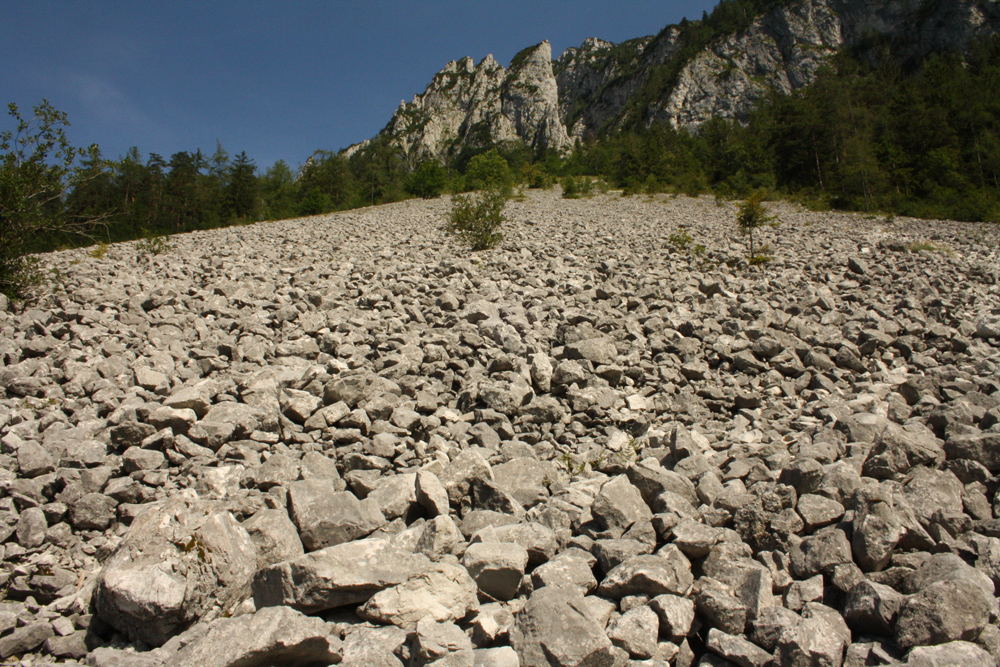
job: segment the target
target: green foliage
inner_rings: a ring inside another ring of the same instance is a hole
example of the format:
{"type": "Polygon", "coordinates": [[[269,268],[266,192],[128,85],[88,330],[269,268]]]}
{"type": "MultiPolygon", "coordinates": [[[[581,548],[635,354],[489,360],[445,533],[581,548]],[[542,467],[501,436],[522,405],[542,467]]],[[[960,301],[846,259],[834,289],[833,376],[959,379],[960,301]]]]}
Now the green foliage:
{"type": "Polygon", "coordinates": [[[553,187],[555,183],[555,179],[547,169],[545,165],[528,163],[521,166],[519,170],[519,178],[520,182],[525,183],[531,189],[549,189],[553,187]]]}
{"type": "Polygon", "coordinates": [[[679,226],[678,231],[672,234],[667,238],[671,246],[680,251],[686,251],[694,239],[687,231],[684,226],[679,226]]]}
{"type": "Polygon", "coordinates": [[[428,159],[420,163],[407,179],[404,187],[407,193],[425,199],[433,199],[443,194],[447,181],[447,170],[435,159],[428,159]]]}
{"type": "Polygon", "coordinates": [[[330,196],[317,187],[310,189],[299,205],[298,214],[302,216],[307,216],[318,215],[332,210],[331,201],[330,196]]]}
{"type": "Polygon", "coordinates": [[[256,166],[245,152],[241,152],[229,166],[226,172],[228,179],[223,191],[223,209],[225,218],[246,221],[257,219],[261,210],[260,186],[256,173],[256,166]]]}
{"type": "Polygon", "coordinates": [[[938,252],[950,255],[954,254],[954,250],[946,243],[938,243],[936,244],[930,241],[924,240],[911,243],[908,247],[909,251],[916,253],[921,251],[934,252],[938,252]]]}
{"type": "Polygon", "coordinates": [[[513,178],[507,162],[500,154],[498,150],[494,148],[485,153],[472,157],[465,173],[465,186],[471,190],[487,190],[492,189],[497,190],[507,198],[511,195],[513,184],[513,178]]]}
{"type": "Polygon", "coordinates": [[[740,232],[748,236],[748,256],[752,264],[764,263],[771,260],[767,254],[755,252],[753,232],[766,225],[771,225],[776,220],[775,216],[769,215],[767,210],[762,203],[765,199],[767,193],[762,190],[757,190],[751,194],[741,206],[737,215],[737,224],[740,232]]]}
{"type": "Polygon", "coordinates": [[[562,198],[578,198],[581,196],[579,187],[576,180],[573,176],[568,176],[563,178],[561,182],[562,190],[562,198]]]}
{"type": "Polygon", "coordinates": [[[263,202],[263,215],[266,220],[277,220],[292,217],[297,214],[297,204],[298,188],[291,170],[283,160],[278,160],[263,175],[258,178],[261,198],[263,202]]]}
{"type": "Polygon", "coordinates": [[[107,252],[109,248],[108,244],[104,242],[99,242],[94,248],[94,249],[89,252],[89,257],[97,259],[101,259],[106,256],[107,252]]]}
{"type": "Polygon", "coordinates": [[[473,251],[485,250],[496,246],[502,241],[503,235],[500,228],[505,220],[504,209],[509,197],[498,187],[491,187],[474,194],[462,194],[454,196],[446,227],[447,232],[457,236],[469,245],[473,251]]]}
{"type": "Polygon", "coordinates": [[[157,256],[172,250],[172,245],[169,244],[169,237],[155,234],[148,231],[144,233],[144,238],[136,244],[137,258],[140,259],[147,258],[151,256],[157,256]]]}
{"type": "Polygon", "coordinates": [[[63,201],[67,191],[84,180],[86,169],[74,168],[77,159],[86,156],[91,159],[91,166],[96,168],[100,160],[96,145],[87,150],[72,147],[64,133],[69,124],[66,116],[44,100],[34,108],[31,117],[24,117],[14,103],[9,104],[8,113],[13,121],[14,128],[0,132],[0,292],[11,298],[23,298],[31,285],[38,282],[37,266],[25,255],[38,244],[40,237],[76,232],[87,233],[93,228],[92,220],[85,215],[72,219],[65,217],[63,201]]]}
{"type": "MultiPolygon", "coordinates": [[[[920,68],[910,64],[913,75],[902,75],[904,65],[885,52],[878,68],[851,54],[842,54],[820,73],[816,83],[787,96],[773,91],[760,100],[746,126],[720,119],[709,120],[694,134],[663,127],[626,131],[578,146],[566,163],[567,172],[600,174],[627,194],[658,191],[697,194],[710,189],[723,198],[744,198],[757,189],[780,192],[818,210],[832,208],[886,212],[917,217],[983,221],[1000,221],[1000,97],[994,93],[1000,76],[1000,37],[974,46],[965,58],[950,53],[931,56],[920,68]]],[[[740,26],[746,17],[767,9],[768,3],[750,5],[728,2],[718,5],[711,21],[713,33],[740,26]]],[[[691,22],[681,29],[689,34],[702,29],[691,22]]]]}
{"type": "Polygon", "coordinates": [[[566,176],[561,180],[562,192],[562,197],[571,199],[591,196],[593,192],[593,182],[590,177],[584,176],[577,178],[570,176],[566,176]]]}

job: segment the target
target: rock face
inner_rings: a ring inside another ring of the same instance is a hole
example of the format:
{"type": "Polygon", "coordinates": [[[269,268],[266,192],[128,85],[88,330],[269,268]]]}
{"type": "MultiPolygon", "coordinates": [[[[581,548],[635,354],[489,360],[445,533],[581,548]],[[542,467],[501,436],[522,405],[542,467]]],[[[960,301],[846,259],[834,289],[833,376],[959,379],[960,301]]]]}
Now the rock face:
{"type": "MultiPolygon", "coordinates": [[[[994,34],[1000,29],[1000,16],[990,4],[967,0],[929,5],[888,0],[808,0],[779,5],[735,34],[720,36],[694,55],[682,54],[685,39],[681,26],[666,26],[657,36],[633,39],[617,45],[591,37],[552,61],[548,42],[523,50],[506,70],[489,55],[477,65],[469,58],[450,62],[412,102],[403,102],[380,135],[404,151],[411,163],[429,157],[443,159],[465,146],[482,146],[509,140],[565,152],[575,140],[625,126],[648,126],[661,123],[694,130],[712,117],[746,120],[756,101],[771,88],[787,93],[813,83],[820,67],[842,47],[860,48],[876,60],[879,40],[891,42],[903,60],[919,58],[932,51],[964,50],[972,40],[994,34]],[[664,65],[680,67],[677,76],[665,82],[654,75],[664,65]]],[[[366,142],[347,148],[349,154],[366,147],[366,142]]]]}
{"type": "Polygon", "coordinates": [[[439,229],[447,201],[411,201],[342,214],[178,235],[169,254],[137,260],[134,244],[111,245],[101,259],[79,249],[42,256],[43,269],[63,272],[63,290],[0,315],[0,660],[116,667],[319,665],[651,665],[971,665],[995,667],[1000,648],[1000,482],[1000,339],[979,325],[1000,315],[996,226],[898,219],[894,223],[774,203],[783,226],[766,232],[775,259],[764,269],[751,268],[734,236],[736,205],[686,197],[562,199],[557,192],[533,191],[509,206],[508,243],[474,258],[439,229]],[[669,242],[682,225],[706,250],[689,254],[669,242]],[[951,253],[906,250],[924,237],[951,248],[951,253]]]}
{"type": "MultiPolygon", "coordinates": [[[[416,95],[410,103],[403,102],[382,133],[392,138],[412,162],[427,158],[447,155],[458,145],[485,145],[510,141],[521,141],[530,146],[562,151],[570,147],[570,142],[560,118],[558,88],[552,68],[551,47],[547,40],[518,54],[508,69],[503,67],[489,55],[477,65],[469,57],[450,62],[435,77],[423,94],[416,95]]],[[[348,154],[364,148],[365,143],[348,148],[348,154]]]]}

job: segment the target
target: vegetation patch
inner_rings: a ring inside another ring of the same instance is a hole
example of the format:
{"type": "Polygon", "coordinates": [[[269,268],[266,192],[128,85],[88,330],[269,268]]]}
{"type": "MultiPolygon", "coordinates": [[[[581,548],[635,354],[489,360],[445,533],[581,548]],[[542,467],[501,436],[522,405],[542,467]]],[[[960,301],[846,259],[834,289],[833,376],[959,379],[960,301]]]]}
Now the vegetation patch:
{"type": "Polygon", "coordinates": [[[909,252],[917,253],[922,251],[931,252],[937,252],[952,255],[954,254],[954,250],[949,244],[942,242],[933,242],[926,240],[912,242],[908,247],[909,252]]]}
{"type": "Polygon", "coordinates": [[[757,190],[749,196],[740,208],[736,220],[739,231],[748,237],[748,259],[751,265],[765,264],[771,261],[770,248],[766,245],[755,249],[754,240],[754,231],[766,226],[777,226],[776,216],[770,215],[763,203],[767,193],[762,190],[757,190]]]}
{"type": "Polygon", "coordinates": [[[500,229],[505,221],[504,209],[509,196],[498,188],[492,187],[474,194],[454,195],[445,230],[458,237],[474,251],[486,250],[496,246],[503,240],[503,234],[500,229]]]}

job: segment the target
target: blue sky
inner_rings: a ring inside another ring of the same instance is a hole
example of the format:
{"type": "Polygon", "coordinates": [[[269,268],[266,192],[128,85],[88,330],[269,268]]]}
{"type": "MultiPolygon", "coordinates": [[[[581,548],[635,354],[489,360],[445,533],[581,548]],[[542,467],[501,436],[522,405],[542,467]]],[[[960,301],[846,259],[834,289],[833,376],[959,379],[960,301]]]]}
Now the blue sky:
{"type": "MultiPolygon", "coordinates": [[[[3,65],[0,69],[0,103],[15,102],[24,112],[44,98],[69,115],[71,141],[78,145],[100,144],[105,157],[118,157],[134,145],[146,156],[153,151],[167,159],[176,151],[201,149],[211,155],[218,140],[231,155],[245,150],[262,170],[280,158],[294,168],[317,149],[337,150],[374,135],[384,126],[402,99],[412,99],[448,61],[469,55],[478,61],[490,53],[504,66],[522,48],[549,39],[555,56],[591,36],[616,42],[658,32],[664,25],[701,17],[716,1],[633,0],[437,1],[342,0],[285,2],[245,0],[118,0],[1,0],[0,7],[5,25],[3,65]]],[[[11,126],[5,115],[0,128],[11,126]]]]}

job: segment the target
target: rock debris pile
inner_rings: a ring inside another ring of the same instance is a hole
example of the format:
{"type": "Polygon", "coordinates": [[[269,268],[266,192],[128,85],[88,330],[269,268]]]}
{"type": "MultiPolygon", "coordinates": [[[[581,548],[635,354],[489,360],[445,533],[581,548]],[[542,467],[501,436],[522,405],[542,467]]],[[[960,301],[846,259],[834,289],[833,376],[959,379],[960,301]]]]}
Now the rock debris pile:
{"type": "Polygon", "coordinates": [[[75,662],[103,667],[257,667],[279,665],[558,667],[996,665],[1000,649],[997,587],[1000,583],[1000,294],[995,227],[809,212],[777,205],[783,226],[768,234],[775,260],[763,270],[747,269],[733,224],[735,208],[703,198],[561,200],[556,192],[533,192],[511,205],[504,247],[472,256],[441,232],[447,201],[414,201],[348,213],[176,236],[169,252],[151,257],[124,243],[97,259],[78,249],[42,258],[64,290],[0,317],[0,556],[0,660],[28,665],[75,662]]]}

